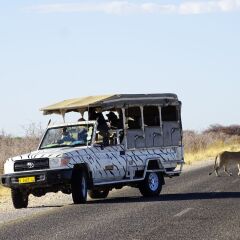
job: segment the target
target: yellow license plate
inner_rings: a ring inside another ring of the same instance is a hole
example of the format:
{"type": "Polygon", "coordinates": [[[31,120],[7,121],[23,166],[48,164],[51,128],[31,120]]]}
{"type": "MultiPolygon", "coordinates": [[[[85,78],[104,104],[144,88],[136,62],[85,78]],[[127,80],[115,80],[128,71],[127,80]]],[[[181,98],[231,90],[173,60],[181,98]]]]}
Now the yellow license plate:
{"type": "Polygon", "coordinates": [[[35,177],[34,176],[32,177],[25,177],[19,178],[19,183],[22,184],[27,183],[31,183],[35,182],[35,177]]]}

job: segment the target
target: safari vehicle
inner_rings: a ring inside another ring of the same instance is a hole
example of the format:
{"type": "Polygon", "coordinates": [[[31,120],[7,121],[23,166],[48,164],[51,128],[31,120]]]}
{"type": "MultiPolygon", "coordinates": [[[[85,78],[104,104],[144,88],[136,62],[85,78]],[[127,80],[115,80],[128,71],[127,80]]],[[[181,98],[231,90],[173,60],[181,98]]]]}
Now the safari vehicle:
{"type": "Polygon", "coordinates": [[[40,198],[48,192],[56,192],[61,191],[66,194],[71,194],[74,204],[86,203],[87,199],[87,192],[91,198],[106,198],[109,192],[114,188],[119,189],[125,186],[138,187],[143,197],[158,196],[165,182],[163,178],[179,176],[184,162],[183,155],[181,114],[181,103],[175,94],[123,94],[121,95],[93,96],[83,98],[66,100],[42,109],[44,115],[59,114],[64,117],[69,112],[79,112],[82,118],[79,122],[49,125],[36,151],[8,159],[4,166],[4,173],[1,177],[1,184],[11,188],[13,204],[15,208],[26,208],[28,204],[29,193],[40,198]],[[87,120],[83,120],[83,116],[87,116],[87,120]]]}

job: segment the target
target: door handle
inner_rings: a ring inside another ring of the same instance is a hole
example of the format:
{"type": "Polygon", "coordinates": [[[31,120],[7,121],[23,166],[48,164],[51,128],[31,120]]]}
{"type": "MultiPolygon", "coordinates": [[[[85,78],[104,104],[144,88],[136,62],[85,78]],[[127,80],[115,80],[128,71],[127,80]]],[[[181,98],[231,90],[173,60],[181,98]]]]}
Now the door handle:
{"type": "Polygon", "coordinates": [[[106,165],[105,167],[105,171],[106,170],[110,171],[114,169],[114,166],[112,165],[106,165]]]}

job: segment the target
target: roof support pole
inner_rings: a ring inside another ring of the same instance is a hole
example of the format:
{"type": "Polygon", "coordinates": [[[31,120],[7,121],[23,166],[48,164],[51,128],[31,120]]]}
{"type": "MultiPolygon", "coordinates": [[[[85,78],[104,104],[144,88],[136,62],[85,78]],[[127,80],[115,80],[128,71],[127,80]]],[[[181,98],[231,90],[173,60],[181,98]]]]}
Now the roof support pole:
{"type": "Polygon", "coordinates": [[[161,108],[162,110],[161,106],[158,106],[159,111],[159,115],[160,127],[160,132],[162,136],[163,134],[163,126],[162,119],[161,108]]]}
{"type": "Polygon", "coordinates": [[[145,139],[145,130],[144,121],[144,117],[143,106],[140,106],[141,114],[141,124],[142,126],[143,136],[145,139]]]}
{"type": "Polygon", "coordinates": [[[80,112],[81,118],[83,118],[83,117],[85,110],[86,109],[78,109],[79,114],[80,112]]]}
{"type": "Polygon", "coordinates": [[[65,123],[65,115],[66,111],[62,109],[61,111],[60,109],[61,114],[63,118],[63,122],[65,123]]]}
{"type": "Polygon", "coordinates": [[[123,117],[123,124],[124,130],[123,128],[124,134],[124,141],[125,151],[127,148],[127,130],[126,119],[125,108],[121,108],[123,117]]]}

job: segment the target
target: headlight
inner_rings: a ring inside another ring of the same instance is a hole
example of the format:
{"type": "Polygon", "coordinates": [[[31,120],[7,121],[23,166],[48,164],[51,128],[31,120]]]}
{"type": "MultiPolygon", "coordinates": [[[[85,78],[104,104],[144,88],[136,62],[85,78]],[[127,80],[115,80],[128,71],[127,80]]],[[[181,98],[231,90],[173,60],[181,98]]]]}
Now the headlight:
{"type": "Polygon", "coordinates": [[[12,160],[8,159],[4,164],[4,166],[3,173],[6,174],[13,173],[14,171],[14,162],[12,160]]]}
{"type": "Polygon", "coordinates": [[[59,158],[50,158],[49,160],[49,164],[50,168],[58,168],[67,166],[69,163],[71,158],[67,157],[63,157],[59,158]]]}

